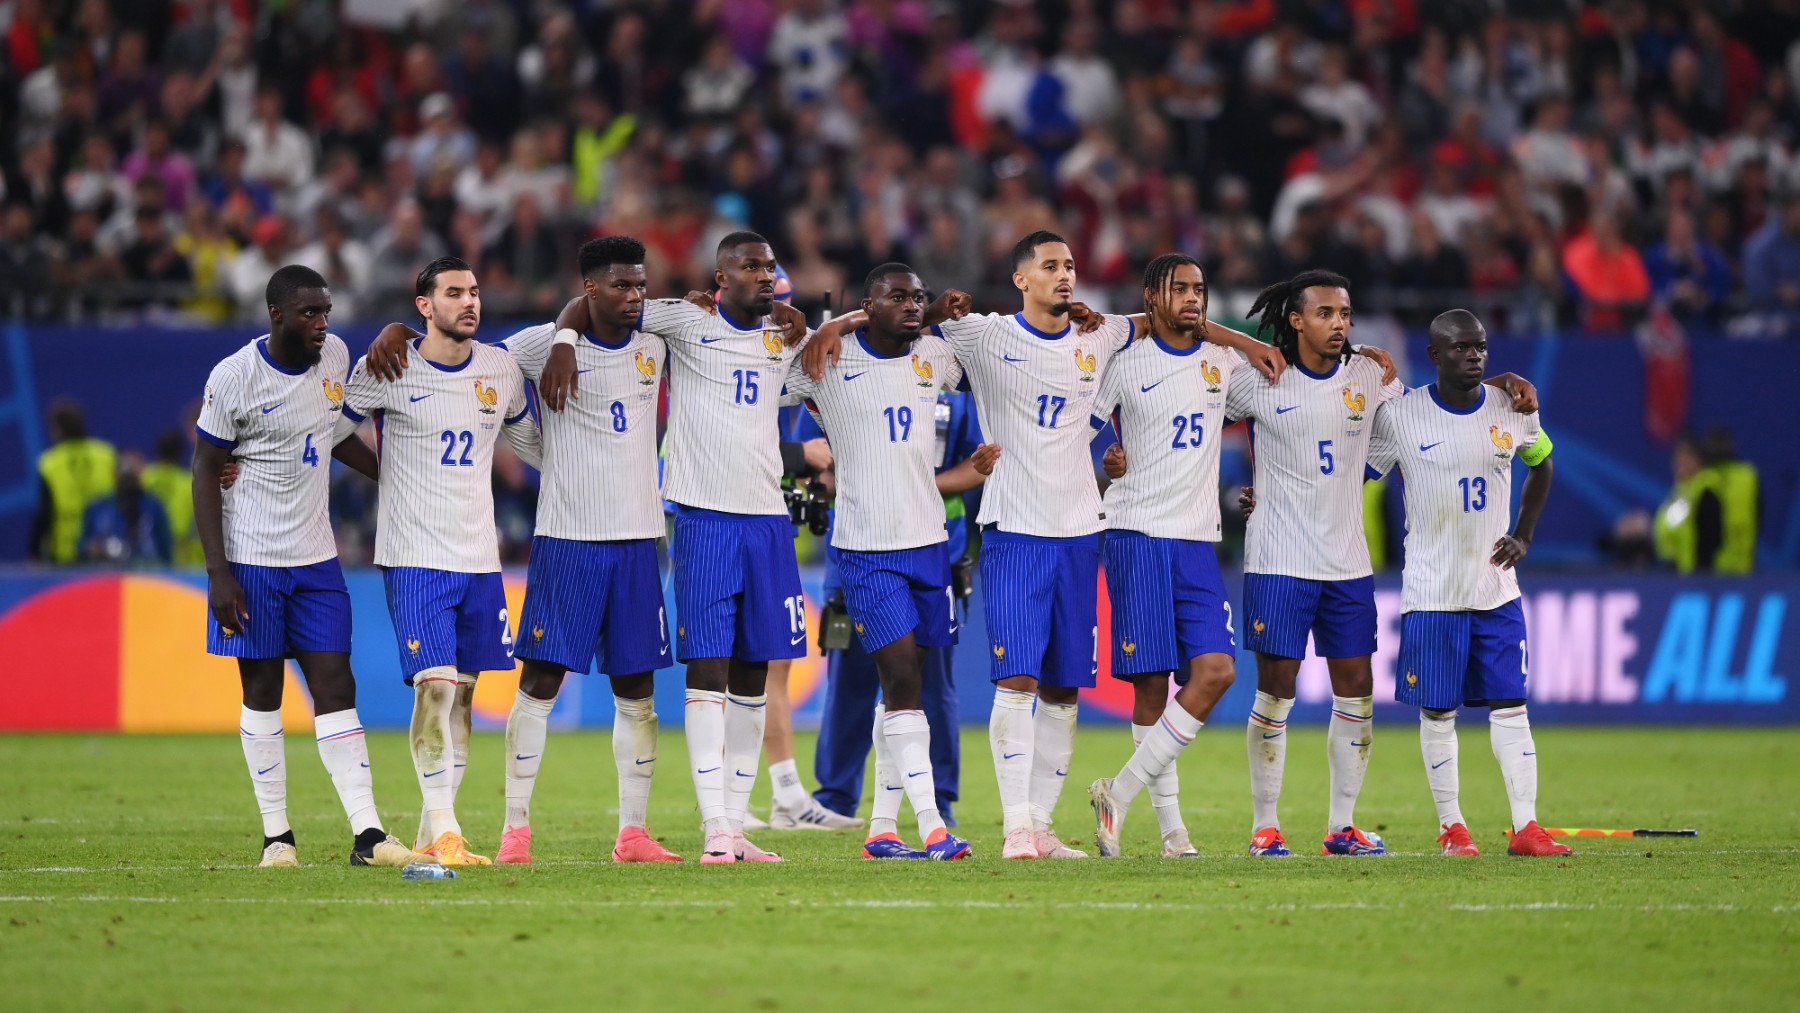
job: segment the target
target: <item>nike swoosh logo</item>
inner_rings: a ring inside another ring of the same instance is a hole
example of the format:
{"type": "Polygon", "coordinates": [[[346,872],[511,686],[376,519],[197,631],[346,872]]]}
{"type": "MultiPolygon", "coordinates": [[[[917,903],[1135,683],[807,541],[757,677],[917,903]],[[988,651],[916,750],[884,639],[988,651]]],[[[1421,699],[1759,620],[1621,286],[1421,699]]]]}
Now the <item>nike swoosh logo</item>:
{"type": "Polygon", "coordinates": [[[409,396],[409,401],[414,403],[433,396],[432,392],[424,395],[409,396]]]}
{"type": "Polygon", "coordinates": [[[1003,754],[1003,759],[1010,759],[1020,757],[1026,755],[1022,752],[1019,753],[1003,754]]]}
{"type": "Polygon", "coordinates": [[[644,765],[656,762],[655,758],[647,760],[641,760],[643,759],[634,760],[635,765],[644,765]]]}
{"type": "Polygon", "coordinates": [[[716,766],[714,767],[696,771],[697,774],[707,774],[718,770],[721,768],[716,766]]]}
{"type": "Polygon", "coordinates": [[[737,777],[756,777],[755,772],[747,773],[740,769],[735,771],[737,777]]]}
{"type": "Polygon", "coordinates": [[[1012,357],[1008,352],[1003,355],[1003,360],[1010,363],[1016,363],[1028,361],[1026,358],[1018,358],[1012,357]]]}
{"type": "Polygon", "coordinates": [[[886,790],[893,791],[900,791],[905,790],[900,786],[886,786],[886,790]]]}
{"type": "Polygon", "coordinates": [[[1434,448],[1442,443],[1444,441],[1440,441],[1427,445],[1421,444],[1418,450],[1422,453],[1434,448]]]}
{"type": "Polygon", "coordinates": [[[1369,741],[1358,742],[1353,740],[1351,745],[1356,748],[1362,748],[1370,745],[1369,741]]]}
{"type": "Polygon", "coordinates": [[[280,766],[282,764],[278,763],[272,766],[257,771],[258,776],[264,775],[280,766]]]}
{"type": "Polygon", "coordinates": [[[592,367],[588,369],[577,369],[577,375],[582,375],[593,371],[592,367]]]}
{"type": "Polygon", "coordinates": [[[847,382],[858,378],[866,373],[867,371],[851,374],[848,373],[844,374],[843,379],[847,382]]]}
{"type": "Polygon", "coordinates": [[[1055,776],[1066,777],[1067,773],[1066,769],[1059,769],[1055,771],[1055,776]]]}
{"type": "Polygon", "coordinates": [[[515,761],[522,761],[535,758],[541,754],[533,754],[525,755],[515,754],[515,761]]]}
{"type": "Polygon", "coordinates": [[[443,770],[432,772],[421,775],[426,778],[435,777],[446,772],[443,770]]]}
{"type": "Polygon", "coordinates": [[[1295,410],[1300,406],[1280,407],[1278,406],[1276,410],[1277,415],[1283,414],[1295,410]]]}
{"type": "Polygon", "coordinates": [[[369,769],[371,764],[365,762],[360,765],[364,769],[369,769]]]}
{"type": "Polygon", "coordinates": [[[797,645],[803,642],[805,638],[804,632],[803,634],[790,640],[790,646],[797,645]]]}
{"type": "Polygon", "coordinates": [[[261,409],[262,414],[266,415],[281,407],[286,401],[261,409]]]}
{"type": "Polygon", "coordinates": [[[1163,382],[1160,380],[1148,386],[1142,386],[1139,390],[1143,393],[1148,393],[1163,382]]]}
{"type": "Polygon", "coordinates": [[[1431,765],[1431,769],[1437,769],[1454,759],[1454,757],[1452,757],[1431,765]]]}
{"type": "Polygon", "coordinates": [[[924,771],[915,773],[910,773],[907,775],[908,779],[916,778],[930,772],[924,771]]]}
{"type": "Polygon", "coordinates": [[[711,344],[723,340],[723,337],[704,337],[700,339],[700,344],[711,344]]]}
{"type": "Polygon", "coordinates": [[[1273,733],[1263,733],[1263,739],[1266,740],[1281,736],[1285,732],[1277,732],[1273,733]]]}
{"type": "Polygon", "coordinates": [[[1522,756],[1534,756],[1536,755],[1535,751],[1531,752],[1521,753],[1522,756]]]}

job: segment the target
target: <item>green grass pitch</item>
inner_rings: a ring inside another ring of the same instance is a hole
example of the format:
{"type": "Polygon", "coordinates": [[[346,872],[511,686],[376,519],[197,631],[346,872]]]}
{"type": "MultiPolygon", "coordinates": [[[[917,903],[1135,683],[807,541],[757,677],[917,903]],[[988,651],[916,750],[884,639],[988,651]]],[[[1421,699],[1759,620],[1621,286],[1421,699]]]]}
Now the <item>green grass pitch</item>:
{"type": "MultiPolygon", "coordinates": [[[[786,864],[703,869],[682,740],[666,734],[652,802],[653,832],[690,860],[678,866],[615,866],[606,861],[616,826],[613,766],[605,734],[553,734],[534,801],[535,866],[467,870],[454,882],[404,882],[396,871],[347,867],[348,828],[308,736],[289,742],[290,806],[305,869],[254,869],[261,829],[234,737],[0,736],[0,1007],[7,1009],[622,1009],[1191,1009],[1217,1002],[1406,1009],[1791,1008],[1800,985],[1800,736],[1789,730],[1539,728],[1542,814],[1547,825],[1700,827],[1699,839],[1581,840],[1570,860],[1523,860],[1504,855],[1505,797],[1481,721],[1462,729],[1463,808],[1486,855],[1452,861],[1433,854],[1434,820],[1411,727],[1390,726],[1379,741],[1358,814],[1397,854],[1383,859],[1248,858],[1248,791],[1242,727],[1208,728],[1181,762],[1184,810],[1204,858],[1172,862],[1155,857],[1155,816],[1141,801],[1126,828],[1127,860],[1000,863],[997,801],[984,733],[969,729],[960,818],[977,857],[954,864],[863,862],[857,834],[764,833],[758,841],[787,855],[786,864]]],[[[1316,849],[1327,791],[1322,730],[1297,730],[1290,747],[1284,817],[1296,851],[1316,849]]],[[[1082,731],[1058,826],[1071,842],[1092,841],[1086,783],[1114,771],[1129,749],[1126,729],[1090,727],[1082,731]]],[[[502,814],[501,739],[479,735],[458,810],[472,843],[491,855],[502,814]]],[[[371,735],[378,798],[390,829],[405,839],[416,825],[417,791],[401,734],[371,735]]],[[[813,739],[801,736],[802,771],[813,739]]]]}

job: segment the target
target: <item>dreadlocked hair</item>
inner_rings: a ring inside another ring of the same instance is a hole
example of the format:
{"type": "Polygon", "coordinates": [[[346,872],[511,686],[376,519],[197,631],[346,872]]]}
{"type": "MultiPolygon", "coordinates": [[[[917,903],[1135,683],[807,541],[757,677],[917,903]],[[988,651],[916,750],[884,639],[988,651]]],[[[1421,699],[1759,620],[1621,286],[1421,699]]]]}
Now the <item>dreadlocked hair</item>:
{"type": "MultiPolygon", "coordinates": [[[[1350,288],[1348,280],[1339,274],[1323,270],[1307,270],[1286,281],[1270,285],[1258,294],[1247,315],[1256,322],[1256,334],[1260,338],[1265,330],[1272,332],[1274,343],[1289,363],[1299,361],[1298,333],[1289,320],[1290,314],[1300,310],[1303,293],[1310,287],[1350,288]]],[[[1348,359],[1351,347],[1346,343],[1343,356],[1348,359]]]]}
{"type": "MultiPolygon", "coordinates": [[[[1161,304],[1167,295],[1177,268],[1188,265],[1201,269],[1199,262],[1188,255],[1177,253],[1170,253],[1156,257],[1146,266],[1143,277],[1143,285],[1146,295],[1146,310],[1154,317],[1154,304],[1161,304]]],[[[1202,335],[1206,329],[1209,292],[1203,288],[1200,311],[1202,335]]]]}

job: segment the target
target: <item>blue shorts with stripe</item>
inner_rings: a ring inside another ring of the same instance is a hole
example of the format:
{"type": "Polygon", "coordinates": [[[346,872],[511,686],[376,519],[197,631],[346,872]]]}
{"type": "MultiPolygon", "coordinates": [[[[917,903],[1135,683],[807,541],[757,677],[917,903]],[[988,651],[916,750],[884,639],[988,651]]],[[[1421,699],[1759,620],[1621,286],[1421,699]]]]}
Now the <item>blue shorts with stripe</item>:
{"type": "Polygon", "coordinates": [[[731,658],[755,662],[804,657],[807,647],[805,610],[794,547],[795,530],[786,515],[744,515],[677,506],[672,549],[673,579],[678,614],[677,657],[683,663],[706,658],[731,658]]]}
{"type": "Polygon", "coordinates": [[[1494,609],[1483,611],[1416,611],[1403,614],[1395,694],[1398,703],[1434,710],[1447,710],[1465,705],[1484,706],[1493,701],[1527,699],[1527,627],[1519,598],[1494,609]]]}
{"type": "Polygon", "coordinates": [[[1107,531],[1104,543],[1105,566],[1111,603],[1112,644],[1112,672],[1115,678],[1130,681],[1137,676],[1174,672],[1177,683],[1185,685],[1189,678],[1188,661],[1203,654],[1236,654],[1231,612],[1218,563],[1215,543],[1149,536],[1136,531],[1107,531]]]}
{"type": "Polygon", "coordinates": [[[1326,658],[1364,658],[1375,653],[1377,621],[1372,576],[1343,580],[1315,580],[1275,574],[1245,573],[1242,617],[1247,624],[1246,646],[1256,653],[1296,659],[1304,658],[1310,631],[1316,655],[1326,658]]]}
{"type": "Polygon", "coordinates": [[[207,650],[210,654],[234,658],[259,659],[293,657],[298,651],[348,653],[351,648],[351,604],[338,558],[333,558],[306,566],[282,567],[234,563],[228,564],[244,593],[245,606],[249,616],[240,633],[226,633],[209,611],[208,618],[207,650]]]}
{"type": "Polygon", "coordinates": [[[1058,688],[1092,688],[1097,682],[1097,586],[1100,556],[1098,535],[1061,538],[1016,534],[989,527],[984,531],[980,562],[985,617],[990,640],[991,679],[995,681],[1017,676],[1034,676],[1041,685],[1058,688]]]}
{"type": "Polygon", "coordinates": [[[866,651],[875,651],[913,631],[920,647],[948,647],[957,643],[956,603],[951,591],[947,541],[931,545],[901,550],[866,552],[840,549],[837,555],[838,567],[850,618],[866,651]]]}
{"type": "Polygon", "coordinates": [[[539,536],[533,539],[515,654],[517,658],[550,664],[585,675],[598,661],[598,671],[610,676],[635,675],[670,666],[672,658],[654,539],[594,542],[539,536]]]}
{"type": "Polygon", "coordinates": [[[408,686],[419,671],[446,665],[460,672],[502,671],[514,669],[513,642],[503,579],[501,573],[467,573],[412,567],[385,567],[383,573],[390,616],[393,621],[404,680],[408,686]]]}

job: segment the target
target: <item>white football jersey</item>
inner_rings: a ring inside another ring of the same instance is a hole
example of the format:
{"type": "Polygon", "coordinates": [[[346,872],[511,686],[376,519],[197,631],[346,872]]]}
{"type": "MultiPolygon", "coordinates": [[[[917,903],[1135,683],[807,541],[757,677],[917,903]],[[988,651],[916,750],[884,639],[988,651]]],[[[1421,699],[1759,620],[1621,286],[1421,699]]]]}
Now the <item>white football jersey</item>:
{"type": "Polygon", "coordinates": [[[853,551],[891,551],[947,541],[945,506],[934,479],[938,459],[936,413],[939,390],[954,390],[961,382],[962,370],[946,340],[926,333],[913,344],[910,354],[891,359],[877,355],[860,332],[845,339],[839,361],[816,383],[797,363],[790,369],[783,404],[807,403],[831,442],[837,480],[836,517],[831,545],[853,551]]]}
{"type": "Polygon", "coordinates": [[[409,368],[397,382],[381,382],[366,371],[366,359],[359,361],[345,389],[345,410],[353,420],[377,414],[381,469],[375,561],[380,566],[420,567],[453,572],[492,573],[500,569],[491,480],[493,449],[503,425],[536,428],[528,409],[524,378],[510,353],[493,345],[475,342],[470,357],[457,367],[441,366],[416,353],[417,339],[409,368]]]}
{"type": "MultiPolygon", "coordinates": [[[[535,530],[538,535],[584,541],[612,541],[661,537],[665,521],[658,487],[657,446],[658,397],[666,346],[657,335],[636,331],[615,347],[584,335],[574,346],[580,396],[569,401],[564,412],[542,412],[543,467],[535,530]]],[[[527,380],[538,382],[552,346],[556,327],[547,323],[522,330],[497,344],[511,352],[527,380]]]]}
{"type": "Polygon", "coordinates": [[[1230,418],[1250,420],[1256,507],[1246,523],[1245,572],[1283,575],[1314,580],[1349,580],[1373,573],[1363,523],[1362,489],[1374,420],[1381,405],[1406,391],[1399,381],[1383,386],[1381,367],[1366,357],[1356,356],[1319,375],[1292,363],[1274,386],[1245,359],[1237,368],[1227,402],[1230,418]]]}
{"type": "Polygon", "coordinates": [[[1095,534],[1106,524],[1089,448],[1093,433],[1089,423],[1102,375],[1111,357],[1130,342],[1135,329],[1127,316],[1111,316],[1093,333],[1082,335],[1072,325],[1055,334],[1035,330],[1021,315],[971,314],[940,328],[967,372],[987,441],[1002,446],[1001,457],[985,488],[977,521],[1008,532],[1049,537],[1071,537],[1095,534]]]}
{"type": "Polygon", "coordinates": [[[350,363],[347,348],[338,336],[327,334],[319,363],[295,372],[276,363],[266,351],[267,335],[251,342],[217,364],[208,378],[197,428],[215,444],[230,445],[240,473],[233,487],[222,492],[226,558],[231,562],[264,566],[304,566],[334,558],[337,553],[328,513],[331,452],[335,445],[334,430],[344,399],[344,380],[350,363]]]}
{"type": "Polygon", "coordinates": [[[1220,435],[1225,419],[1226,394],[1241,356],[1224,346],[1203,341],[1182,352],[1156,339],[1136,342],[1114,357],[1101,382],[1093,422],[1097,429],[1114,422],[1127,456],[1127,473],[1109,486],[1104,497],[1108,528],[1160,537],[1217,542],[1221,536],[1219,475],[1220,435]]]}
{"type": "Polygon", "coordinates": [[[1496,608],[1520,596],[1516,570],[1501,568],[1490,561],[1496,542],[1511,530],[1513,459],[1540,439],[1539,415],[1517,413],[1506,397],[1482,385],[1478,404],[1465,411],[1452,408],[1438,400],[1436,385],[1415,389],[1384,407],[1376,421],[1369,466],[1382,474],[1398,463],[1403,477],[1406,527],[1402,601],[1403,612],[1485,610],[1496,608]]]}
{"type": "Polygon", "coordinates": [[[664,299],[645,302],[640,330],[664,337],[669,354],[670,414],[665,441],[664,498],[679,505],[746,515],[787,515],[780,486],[783,470],[779,446],[780,393],[791,363],[806,343],[786,348],[781,329],[768,319],[745,323],[733,320],[722,305],[712,314],[682,300],[664,299]]]}

